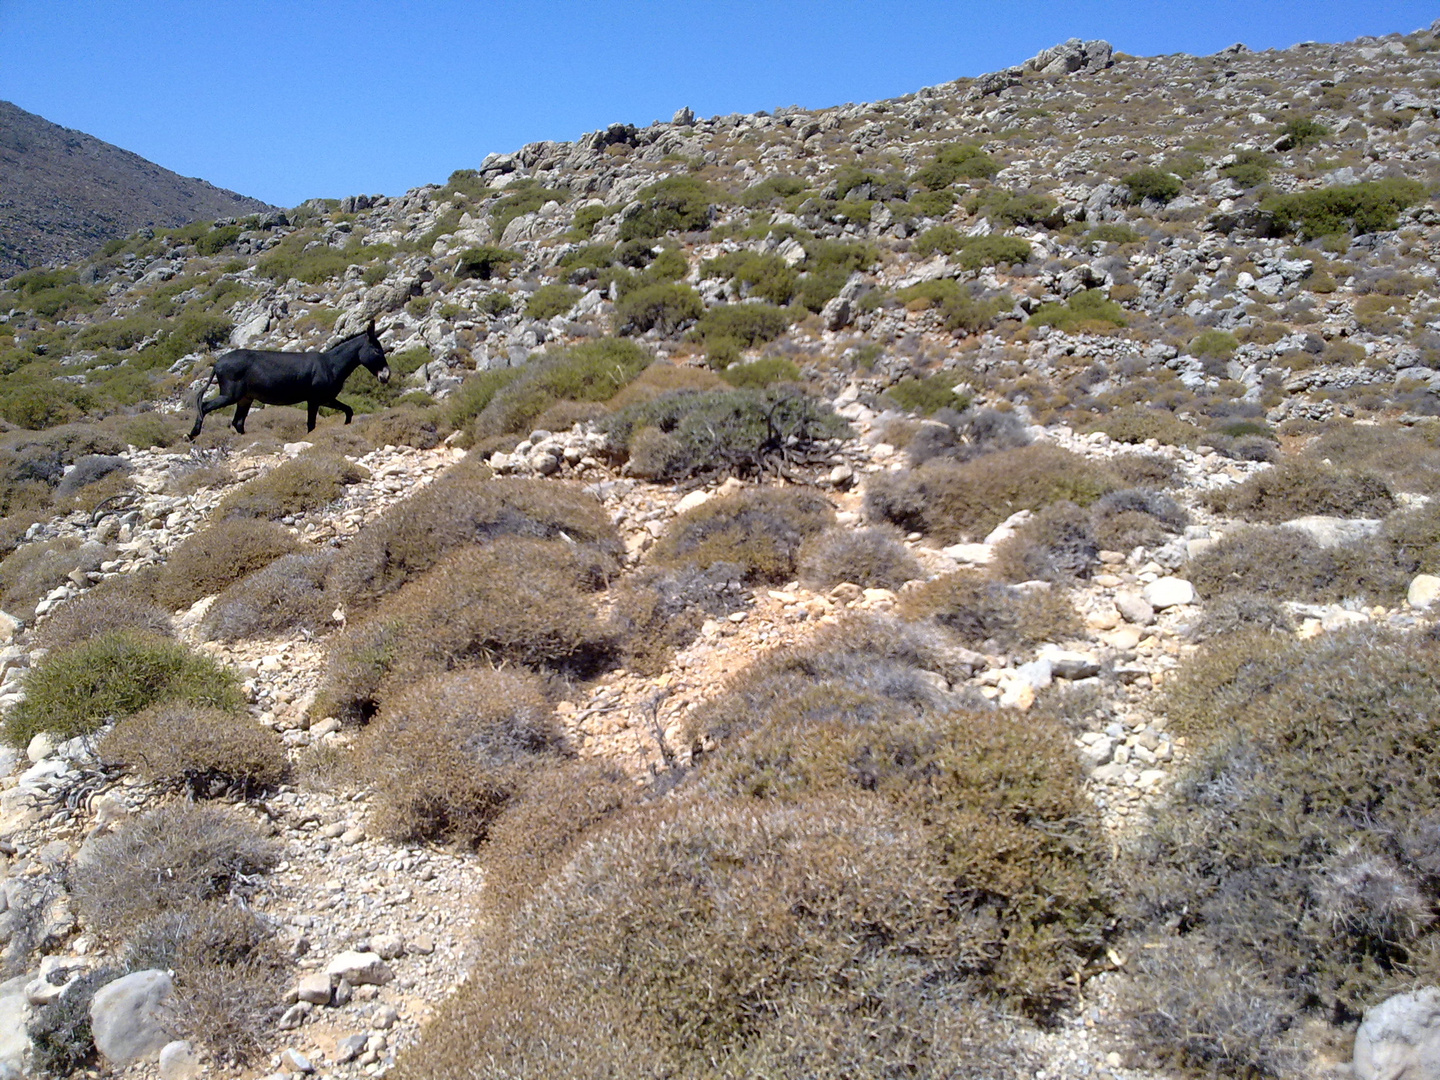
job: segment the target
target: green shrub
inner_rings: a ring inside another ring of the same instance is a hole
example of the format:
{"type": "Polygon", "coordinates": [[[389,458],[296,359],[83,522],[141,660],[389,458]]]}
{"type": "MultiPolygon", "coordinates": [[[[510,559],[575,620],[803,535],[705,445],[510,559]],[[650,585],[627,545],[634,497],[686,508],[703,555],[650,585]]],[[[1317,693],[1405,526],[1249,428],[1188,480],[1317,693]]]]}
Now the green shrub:
{"type": "Polygon", "coordinates": [[[827,301],[838,295],[851,274],[867,270],[879,261],[879,251],[874,245],[863,242],[846,242],[823,239],[813,239],[805,242],[806,260],[806,272],[801,278],[798,297],[800,304],[811,311],[820,312],[827,301]]]}
{"type": "Polygon", "coordinates": [[[1160,169],[1152,168],[1141,168],[1124,177],[1122,182],[1129,191],[1131,202],[1138,203],[1146,199],[1154,199],[1166,204],[1180,194],[1183,185],[1179,177],[1160,169]]]}
{"type": "Polygon", "coordinates": [[[370,472],[339,454],[310,450],[247,482],[224,497],[213,513],[213,521],[231,518],[249,518],[275,520],[323,508],[341,497],[346,486],[368,478],[370,472]]]}
{"type": "Polygon", "coordinates": [[[654,361],[651,353],[635,343],[614,337],[584,342],[564,349],[548,351],[532,358],[518,374],[496,390],[474,422],[474,433],[479,436],[526,432],[538,416],[558,401],[605,402],[654,361]]]}
{"type": "Polygon", "coordinates": [[[718,278],[735,283],[742,297],[754,297],[776,305],[788,305],[796,291],[800,275],[777,255],[756,253],[751,251],[738,251],[702,263],[700,276],[718,278]]]}
{"type": "Polygon", "coordinates": [[[1249,150],[1236,153],[1234,161],[1222,167],[1221,174],[1245,188],[1257,187],[1268,180],[1271,161],[1268,155],[1258,151],[1249,150]]]}
{"type": "Polygon", "coordinates": [[[805,180],[791,176],[775,175],[758,182],[741,193],[738,200],[741,205],[752,209],[771,205],[779,201],[789,199],[807,190],[808,186],[805,180]]]}
{"type": "Polygon", "coordinates": [[[573,214],[572,225],[568,238],[575,240],[585,240],[590,238],[601,221],[610,214],[610,210],[606,206],[596,203],[591,203],[577,208],[573,214]]]}
{"type": "Polygon", "coordinates": [[[498,537],[484,547],[462,547],[443,555],[431,568],[381,601],[369,619],[346,628],[331,644],[325,676],[315,706],[318,715],[335,715],[348,722],[366,720],[395,693],[424,675],[451,668],[487,664],[520,664],[567,676],[589,677],[613,663],[620,650],[619,630],[597,615],[595,591],[605,583],[614,565],[591,550],[562,540],[540,540],[511,535],[498,537]]]}
{"type": "Polygon", "coordinates": [[[733,365],[720,373],[721,379],[733,387],[744,389],[762,389],[778,382],[793,382],[800,379],[800,369],[793,361],[783,357],[769,356],[747,363],[733,365]]]}
{"type": "Polygon", "coordinates": [[[1329,127],[1312,117],[1292,117],[1280,129],[1280,150],[1298,149],[1318,142],[1331,133],[1329,127]]]}
{"type": "Polygon", "coordinates": [[[49,654],[22,678],[26,696],[4,719],[5,741],[23,748],[35,734],[45,730],[62,739],[93,733],[112,718],[129,716],[157,702],[176,700],[234,710],[243,705],[236,679],[226,668],[174,641],[133,630],[114,630],[49,654]]]}
{"type": "Polygon", "coordinates": [[[797,561],[798,578],[810,588],[822,592],[846,581],[867,588],[899,589],[907,582],[925,576],[917,560],[902,544],[903,534],[888,527],[870,527],[858,529],[835,527],[813,535],[800,546],[797,561]]]}
{"type": "Polygon", "coordinates": [[[1206,500],[1212,509],[1251,521],[1276,523],[1306,515],[1328,515],[1342,517],[1384,517],[1395,508],[1395,501],[1386,483],[1374,475],[1350,472],[1316,463],[1284,463],[1253,474],[1241,484],[1213,491],[1206,500]]]}
{"type": "MultiPolygon", "coordinates": [[[[677,365],[664,361],[655,361],[606,403],[608,408],[617,412],[638,404],[651,401],[663,395],[679,392],[705,392],[725,389],[729,384],[725,379],[708,369],[677,365]]],[[[766,364],[766,360],[756,362],[766,364]]]]}
{"type": "Polygon", "coordinates": [[[537,211],[550,201],[565,203],[570,199],[570,192],[562,188],[546,188],[533,178],[523,178],[512,183],[504,189],[504,193],[491,207],[493,227],[496,237],[502,236],[509,223],[519,216],[537,211]]]}
{"type": "Polygon", "coordinates": [[[81,973],[61,996],[52,1002],[33,1008],[24,1029],[31,1044],[32,1064],[42,1075],[63,1076],[82,1075],[96,1064],[98,1057],[90,1022],[90,1008],[97,991],[124,973],[108,965],[81,973]]]}
{"type": "Polygon", "coordinates": [[[704,303],[697,292],[689,286],[674,282],[664,282],[645,286],[629,291],[617,303],[615,309],[616,326],[621,333],[638,333],[657,328],[664,335],[674,334],[705,313],[704,303]]]}
{"type": "Polygon", "coordinates": [[[914,178],[919,184],[933,191],[948,187],[960,179],[988,179],[1000,171],[1000,165],[978,145],[965,143],[943,145],[937,148],[933,162],[917,171],[914,178]]]}
{"type": "Polygon", "coordinates": [[[103,763],[127,767],[148,782],[158,782],[183,788],[192,799],[236,794],[243,798],[276,787],[286,776],[288,765],[284,749],[277,735],[245,714],[181,701],[161,702],[125,719],[106,735],[97,749],[103,763]]]}
{"type": "Polygon", "coordinates": [[[1203,358],[1229,359],[1240,344],[1233,334],[1218,330],[1206,330],[1190,341],[1189,350],[1192,355],[1203,358]]]}
{"type": "Polygon", "coordinates": [[[951,255],[962,247],[966,238],[958,229],[947,225],[938,225],[926,230],[918,235],[912,245],[912,251],[923,258],[939,253],[951,255]]]}
{"type": "Polygon", "coordinates": [[[522,368],[500,368],[478,372],[465,378],[460,385],[444,402],[443,415],[446,425],[459,431],[467,428],[486,407],[498,392],[518,377],[522,368]]]}
{"type": "Polygon", "coordinates": [[[1122,244],[1137,243],[1142,240],[1142,236],[1128,225],[1117,223],[1103,223],[1093,227],[1086,233],[1084,238],[1087,243],[1109,243],[1122,244]]]}
{"type": "Polygon", "coordinates": [[[1032,225],[1054,223],[1058,210],[1058,204],[1052,197],[1039,193],[1015,193],[999,188],[990,188],[969,197],[966,202],[966,209],[970,214],[985,217],[1009,225],[1032,225]]]}
{"type": "Polygon", "coordinates": [[[679,479],[703,473],[758,474],[784,460],[787,454],[804,453],[821,440],[846,436],[850,427],[823,402],[791,388],[761,390],[739,389],[700,393],[672,392],[622,409],[600,424],[615,444],[629,454],[632,473],[656,479],[679,479]]]}
{"type": "Polygon", "coordinates": [[[666,568],[692,564],[703,567],[724,562],[740,566],[747,581],[782,583],[794,575],[799,548],[805,539],[833,523],[834,511],[822,494],[802,488],[747,487],[731,495],[715,497],[677,517],[649,554],[649,563],[666,568]]]}
{"type": "Polygon", "coordinates": [[[959,252],[959,260],[964,269],[973,270],[1004,264],[1017,265],[1027,262],[1033,250],[1029,242],[1019,238],[994,235],[967,238],[959,252]]]}
{"type": "Polygon", "coordinates": [[[564,536],[613,560],[623,549],[615,527],[599,502],[574,486],[554,481],[518,478],[491,479],[488,470],[467,462],[445,473],[425,489],[390,507],[375,521],[363,527],[339,553],[326,585],[336,600],[363,609],[430,569],[448,552],[467,545],[488,544],[507,536],[553,539],[564,536]]]}
{"type": "Polygon", "coordinates": [[[903,410],[928,416],[941,409],[963,410],[969,406],[969,396],[957,392],[954,388],[960,378],[954,371],[942,371],[923,378],[905,377],[885,391],[885,395],[903,410]]]}
{"type": "MultiPolygon", "coordinates": [[[[1420,636],[1397,638],[1362,630],[1293,643],[1265,634],[1206,650],[1179,670],[1176,686],[1193,690],[1183,700],[1193,757],[1145,843],[1137,846],[1129,873],[1136,886],[1135,921],[1174,947],[1213,949],[1229,966],[1264,971],[1279,991],[1271,1007],[1295,1016],[1356,1017],[1372,1003],[1436,976],[1432,756],[1437,722],[1436,645],[1420,636]]],[[[1216,1006],[1202,1001],[1195,1006],[1211,1033],[1231,1022],[1216,1006]]]]}
{"type": "Polygon", "coordinates": [[[1119,485],[1117,479],[1103,469],[1068,451],[1045,443],[996,452],[961,464],[943,459],[929,461],[908,472],[874,474],[867,483],[864,508],[872,520],[890,522],[907,531],[922,531],[947,544],[967,538],[982,538],[1016,510],[1035,509],[1065,499],[1084,507],[1119,485]]]}
{"type": "Polygon", "coordinates": [[[1088,289],[1075,294],[1065,303],[1046,303],[1041,305],[1028,321],[1031,326],[1051,326],[1068,333],[1102,332],[1127,325],[1128,320],[1121,305],[1108,299],[1102,289],[1088,289]]]}
{"type": "Polygon", "coordinates": [[[693,333],[710,349],[712,366],[725,366],[716,362],[717,349],[723,351],[727,362],[731,359],[727,350],[750,348],[778,338],[788,330],[791,319],[791,310],[762,303],[741,303],[737,304],[721,304],[704,311],[693,333]]]}
{"type": "Polygon", "coordinates": [[[519,260],[520,256],[515,252],[489,245],[468,249],[460,253],[456,269],[456,277],[489,280],[498,273],[503,273],[510,264],[519,260]]]}
{"type": "Polygon", "coordinates": [[[388,245],[364,245],[360,238],[353,236],[342,249],[321,243],[313,247],[308,246],[317,238],[312,230],[301,230],[285,238],[256,262],[256,271],[280,285],[291,278],[312,285],[340,277],[353,265],[362,265],[389,257],[395,250],[388,245]]]}
{"type": "Polygon", "coordinates": [[[561,283],[543,285],[532,294],[526,305],[525,316],[532,319],[547,320],[565,314],[580,298],[582,294],[581,289],[561,283]]]}
{"type": "Polygon", "coordinates": [[[484,839],[489,826],[529,770],[556,757],[562,747],[561,736],[534,676],[479,667],[431,676],[395,694],[362,733],[354,749],[354,775],[374,791],[371,818],[379,834],[403,842],[446,842],[473,845],[484,839]]]}
{"type": "Polygon", "coordinates": [[[303,550],[303,546],[284,526],[265,520],[235,517],[216,521],[186,539],[172,552],[156,585],[156,599],[173,610],[189,606],[201,598],[215,593],[282,556],[303,550]]]}
{"type": "Polygon", "coordinates": [[[697,178],[689,176],[676,176],[659,181],[643,189],[638,196],[640,205],[621,222],[619,235],[621,240],[648,239],[659,237],[671,232],[688,232],[708,228],[713,204],[722,198],[717,191],[697,178]]]}
{"type": "Polygon", "coordinates": [[[320,635],[330,627],[334,599],[325,594],[324,583],[335,556],[332,551],[285,555],[223,589],[206,612],[200,628],[207,640],[233,641],[273,635],[281,631],[299,628],[320,635]]]}
{"type": "Polygon", "coordinates": [[[913,194],[908,201],[909,210],[918,216],[935,218],[942,217],[950,213],[957,201],[955,193],[947,190],[917,192],[913,194]]]}
{"type": "Polygon", "coordinates": [[[231,808],[177,801],[129,818],[114,832],[94,839],[94,858],[77,863],[71,874],[71,889],[87,927],[109,942],[123,939],[147,920],[167,912],[190,908],[199,901],[224,899],[229,893],[254,891],[254,877],[272,868],[279,859],[281,850],[231,808]]]}
{"type": "Polygon", "coordinates": [[[1261,201],[1260,210],[1269,216],[1275,229],[1283,233],[1296,233],[1307,239],[1352,231],[1358,234],[1394,229],[1398,212],[1423,200],[1426,196],[1425,186],[1415,180],[1390,178],[1343,186],[1336,186],[1289,194],[1273,195],[1261,201]]]}

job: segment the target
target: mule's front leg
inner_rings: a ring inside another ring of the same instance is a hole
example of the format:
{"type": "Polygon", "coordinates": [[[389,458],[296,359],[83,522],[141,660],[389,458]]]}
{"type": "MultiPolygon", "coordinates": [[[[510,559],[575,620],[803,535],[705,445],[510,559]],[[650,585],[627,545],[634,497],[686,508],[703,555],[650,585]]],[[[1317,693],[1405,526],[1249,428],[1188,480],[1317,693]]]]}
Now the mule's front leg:
{"type": "Polygon", "coordinates": [[[316,426],[319,408],[321,407],[321,403],[312,401],[307,403],[307,432],[313,432],[316,426]]]}
{"type": "Polygon", "coordinates": [[[353,416],[353,409],[337,399],[333,399],[325,403],[327,407],[335,408],[341,410],[345,417],[344,424],[350,424],[353,416]]]}

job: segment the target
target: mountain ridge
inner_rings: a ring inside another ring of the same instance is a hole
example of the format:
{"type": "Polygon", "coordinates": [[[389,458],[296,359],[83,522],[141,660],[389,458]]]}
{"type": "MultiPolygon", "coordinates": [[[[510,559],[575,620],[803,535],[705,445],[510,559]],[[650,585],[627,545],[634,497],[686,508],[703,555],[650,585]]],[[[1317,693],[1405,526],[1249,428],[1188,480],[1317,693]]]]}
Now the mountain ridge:
{"type": "Polygon", "coordinates": [[[242,215],[272,209],[267,203],[212,185],[203,179],[184,177],[129,151],[85,133],[57,125],[10,102],[0,100],[0,275],[8,276],[21,270],[88,257],[104,243],[144,228],[172,228],[206,218],[242,215]]]}

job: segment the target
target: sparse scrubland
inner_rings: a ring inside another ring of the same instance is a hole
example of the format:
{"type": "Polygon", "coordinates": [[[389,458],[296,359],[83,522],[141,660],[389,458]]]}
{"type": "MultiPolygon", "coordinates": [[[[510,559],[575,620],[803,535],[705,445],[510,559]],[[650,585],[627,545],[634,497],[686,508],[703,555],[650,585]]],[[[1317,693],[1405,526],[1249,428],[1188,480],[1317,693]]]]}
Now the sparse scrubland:
{"type": "Polygon", "coordinates": [[[134,234],[78,266],[27,271],[0,288],[0,726],[16,776],[0,793],[0,967],[32,988],[32,1067],[55,1077],[100,1068],[88,1013],[96,991],[127,972],[171,971],[166,1037],[190,1038],[218,1077],[309,1064],[331,1077],[730,1078],[1340,1077],[1362,1017],[1393,994],[1440,983],[1437,729],[1440,569],[1440,221],[1433,70],[1440,32],[1336,44],[1142,59],[1071,41],[1020,67],[872,104],[627,125],[496,156],[400,197],[313,201],[282,214],[134,234]],[[180,445],[207,349],[322,345],[374,318],[397,378],[353,377],[354,425],[274,407],[180,445]]]}

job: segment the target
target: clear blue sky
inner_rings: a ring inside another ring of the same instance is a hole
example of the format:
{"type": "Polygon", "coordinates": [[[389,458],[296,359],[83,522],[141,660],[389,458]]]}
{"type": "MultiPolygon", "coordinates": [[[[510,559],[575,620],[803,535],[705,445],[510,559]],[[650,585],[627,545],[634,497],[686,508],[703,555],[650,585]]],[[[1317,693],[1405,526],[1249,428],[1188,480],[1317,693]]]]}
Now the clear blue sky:
{"type": "Polygon", "coordinates": [[[0,99],[140,154],[170,169],[287,207],[314,196],[402,192],[536,139],[568,140],[615,121],[647,124],[689,104],[699,116],[879,99],[1013,64],[1066,37],[1103,38],[1127,54],[1210,53],[1240,40],[1255,49],[1412,31],[1440,17],[1440,3],[1397,0],[1073,0],[1069,2],[777,0],[244,0],[0,0],[0,99]]]}

